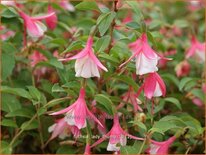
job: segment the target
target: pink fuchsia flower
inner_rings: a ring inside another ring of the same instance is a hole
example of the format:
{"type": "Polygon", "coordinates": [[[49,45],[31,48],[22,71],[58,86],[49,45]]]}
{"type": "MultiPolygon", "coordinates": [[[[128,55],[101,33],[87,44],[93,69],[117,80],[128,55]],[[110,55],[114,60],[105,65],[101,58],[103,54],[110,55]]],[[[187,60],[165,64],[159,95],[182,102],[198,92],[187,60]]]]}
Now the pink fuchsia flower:
{"type": "Polygon", "coordinates": [[[186,54],[186,58],[191,58],[189,57],[195,56],[200,62],[204,62],[205,60],[205,43],[200,43],[195,36],[192,36],[191,41],[191,46],[188,50],[186,54]]]}
{"type": "Polygon", "coordinates": [[[100,73],[99,72],[98,67],[102,69],[107,72],[107,70],[98,59],[94,54],[93,47],[92,49],[93,42],[93,38],[90,36],[87,41],[86,47],[79,53],[78,54],[67,59],[61,59],[64,60],[71,60],[76,59],[75,66],[76,77],[90,78],[91,77],[100,77],[100,73]]]}
{"type": "Polygon", "coordinates": [[[29,56],[29,58],[31,61],[30,65],[31,63],[31,67],[33,67],[40,62],[45,61],[47,61],[47,59],[44,55],[37,51],[34,51],[32,55],[29,56]]]}
{"type": "Polygon", "coordinates": [[[136,41],[130,44],[129,43],[129,48],[131,49],[133,53],[132,55],[127,61],[120,65],[120,67],[121,67],[129,62],[131,59],[136,58],[136,73],[137,75],[141,75],[158,71],[157,64],[158,64],[158,60],[162,57],[155,52],[150,46],[148,42],[146,33],[143,33],[141,37],[136,41]]]}
{"type": "Polygon", "coordinates": [[[138,97],[140,93],[144,88],[144,95],[149,99],[151,99],[153,97],[165,96],[166,94],[166,87],[163,80],[162,79],[158,74],[159,73],[153,72],[155,73],[150,73],[146,78],[144,81],[143,85],[142,85],[138,91],[137,95],[138,97]]]}
{"type": "Polygon", "coordinates": [[[40,22],[41,20],[49,18],[55,14],[55,12],[53,12],[49,14],[43,16],[31,17],[24,13],[25,12],[19,11],[19,15],[23,18],[24,21],[24,25],[27,30],[27,31],[29,35],[30,36],[34,38],[38,38],[44,35],[44,33],[47,29],[47,27],[41,22],[40,22]]]}
{"type": "Polygon", "coordinates": [[[176,75],[179,77],[187,76],[189,74],[190,70],[190,64],[185,60],[181,62],[175,67],[176,75]]]}
{"type": "Polygon", "coordinates": [[[59,5],[60,3],[60,6],[67,10],[72,12],[76,10],[75,9],[73,5],[68,1],[70,0],[60,0],[59,5]]]}
{"type": "Polygon", "coordinates": [[[56,123],[49,127],[48,130],[50,132],[52,132],[52,136],[50,137],[50,141],[51,140],[57,137],[58,135],[60,139],[64,139],[64,138],[68,137],[68,134],[70,130],[74,136],[75,137],[79,137],[81,134],[79,129],[75,126],[70,126],[66,123],[68,122],[65,122],[64,118],[57,120],[56,123]]]}
{"type": "Polygon", "coordinates": [[[15,32],[7,29],[6,30],[5,26],[0,26],[0,32],[1,30],[2,34],[0,34],[0,39],[3,40],[3,41],[8,39],[9,38],[14,36],[15,34],[15,32]]]}
{"type": "Polygon", "coordinates": [[[196,97],[192,99],[192,102],[199,107],[203,107],[204,104],[202,100],[196,97]]]}
{"type": "Polygon", "coordinates": [[[167,155],[169,150],[169,148],[171,145],[176,139],[176,137],[174,136],[172,138],[171,136],[168,140],[161,142],[159,142],[152,140],[151,141],[150,147],[147,151],[147,153],[151,154],[162,155],[167,155]]]}
{"type": "Polygon", "coordinates": [[[120,103],[120,106],[119,104],[118,109],[124,106],[126,101],[126,103],[130,103],[132,104],[134,108],[134,112],[140,111],[141,112],[143,111],[141,107],[140,106],[141,102],[142,103],[137,97],[136,91],[135,93],[133,89],[131,86],[130,86],[128,91],[122,95],[122,101],[124,102],[120,103]]]}
{"type": "Polygon", "coordinates": [[[86,104],[85,99],[85,91],[82,87],[79,94],[79,96],[76,102],[75,102],[70,106],[64,109],[57,112],[55,112],[49,115],[58,115],[66,113],[65,120],[69,125],[78,127],[78,129],[85,128],[86,126],[86,118],[88,117],[96,122],[102,126],[102,125],[98,119],[90,112],[86,104]]]}
{"type": "Polygon", "coordinates": [[[2,0],[0,3],[4,5],[11,6],[15,6],[15,1],[13,0],[2,0]]]}
{"type": "Polygon", "coordinates": [[[90,155],[91,153],[91,148],[89,144],[86,144],[84,155],[90,155]]]}
{"type": "Polygon", "coordinates": [[[111,130],[103,137],[101,138],[92,145],[91,148],[96,146],[97,145],[101,143],[105,140],[106,140],[107,137],[109,137],[109,143],[107,147],[107,151],[119,151],[120,149],[119,143],[121,146],[125,146],[127,142],[127,136],[133,139],[139,140],[143,140],[145,139],[141,138],[131,135],[122,129],[119,122],[119,118],[118,115],[115,115],[113,121],[113,126],[111,130]]]}
{"type": "Polygon", "coordinates": [[[48,14],[53,13],[53,12],[55,13],[51,16],[45,19],[46,22],[48,27],[50,28],[48,29],[54,30],[56,28],[57,24],[57,16],[54,10],[51,5],[48,5],[48,14]]]}

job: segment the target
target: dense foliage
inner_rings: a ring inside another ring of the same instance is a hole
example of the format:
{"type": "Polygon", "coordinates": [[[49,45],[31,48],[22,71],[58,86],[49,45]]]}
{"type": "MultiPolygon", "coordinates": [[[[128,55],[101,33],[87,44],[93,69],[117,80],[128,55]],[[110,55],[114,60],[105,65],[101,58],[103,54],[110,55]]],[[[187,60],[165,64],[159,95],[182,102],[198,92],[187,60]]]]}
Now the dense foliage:
{"type": "Polygon", "coordinates": [[[97,153],[110,153],[115,152],[125,154],[156,154],[163,153],[180,154],[191,153],[200,154],[204,153],[204,94],[206,90],[204,78],[205,46],[204,35],[205,31],[203,2],[193,1],[189,2],[179,1],[122,1],[66,1],[62,0],[36,1],[7,1],[3,0],[0,6],[1,14],[1,64],[2,68],[1,81],[1,154],[20,153],[84,154],[97,153]]]}

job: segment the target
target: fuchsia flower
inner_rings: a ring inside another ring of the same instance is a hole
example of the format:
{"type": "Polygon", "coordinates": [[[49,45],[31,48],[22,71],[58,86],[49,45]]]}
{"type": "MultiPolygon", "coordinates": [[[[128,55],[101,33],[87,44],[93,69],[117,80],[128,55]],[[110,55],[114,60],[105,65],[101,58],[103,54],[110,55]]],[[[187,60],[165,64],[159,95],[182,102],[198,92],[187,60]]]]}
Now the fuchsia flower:
{"type": "Polygon", "coordinates": [[[195,36],[192,36],[191,41],[191,46],[188,50],[186,54],[186,58],[190,58],[191,56],[195,56],[200,62],[204,62],[205,60],[205,43],[200,43],[195,36]]]}
{"type": "Polygon", "coordinates": [[[15,1],[13,0],[3,0],[1,1],[0,2],[1,4],[9,6],[15,6],[15,1]]]}
{"type": "Polygon", "coordinates": [[[126,93],[122,95],[122,101],[125,101],[121,103],[120,104],[118,107],[118,109],[124,106],[125,104],[124,102],[130,103],[132,104],[134,108],[134,112],[140,111],[141,113],[142,111],[142,109],[139,104],[143,103],[136,97],[138,97],[136,93],[136,91],[135,93],[132,87],[130,87],[128,91],[127,93],[126,91],[126,93]]]}
{"type": "Polygon", "coordinates": [[[162,79],[158,74],[159,73],[153,72],[155,73],[150,73],[146,78],[143,84],[138,91],[138,93],[137,97],[143,88],[144,90],[144,95],[149,99],[153,98],[151,97],[165,96],[166,94],[166,87],[163,80],[162,79]]]}
{"type": "Polygon", "coordinates": [[[176,74],[178,77],[187,76],[189,74],[190,70],[190,64],[185,60],[181,62],[175,67],[176,74]]]}
{"type": "Polygon", "coordinates": [[[69,125],[78,127],[78,129],[85,128],[86,126],[86,118],[88,117],[92,119],[102,126],[102,125],[98,119],[90,112],[87,106],[84,97],[85,99],[85,91],[82,87],[79,94],[79,96],[76,102],[75,102],[70,106],[64,109],[57,112],[55,112],[49,115],[57,115],[66,113],[66,115],[64,119],[69,125]]]}
{"type": "Polygon", "coordinates": [[[47,59],[44,55],[37,51],[34,51],[32,55],[29,56],[29,58],[31,61],[30,65],[31,63],[31,67],[33,67],[37,64],[42,61],[47,61],[47,59]]]}
{"type": "MultiPolygon", "coordinates": [[[[50,27],[48,28],[52,30],[56,28],[57,24],[57,17],[56,13],[51,16],[47,18],[46,18],[45,22],[46,20],[47,26],[50,27]]],[[[51,5],[48,5],[48,14],[55,12],[51,5]]]]}
{"type": "Polygon", "coordinates": [[[192,99],[192,102],[197,106],[201,108],[201,106],[202,108],[204,104],[202,100],[196,97],[192,99]]]}
{"type": "Polygon", "coordinates": [[[90,36],[87,41],[86,47],[79,53],[78,54],[67,59],[61,59],[64,60],[71,60],[76,59],[75,66],[76,77],[82,77],[86,78],[95,77],[100,77],[100,76],[99,72],[98,67],[106,71],[107,73],[107,70],[97,58],[94,54],[92,47],[93,43],[93,38],[90,36]]]}
{"type": "Polygon", "coordinates": [[[176,138],[174,135],[173,137],[171,137],[167,140],[162,142],[158,142],[153,140],[151,140],[150,148],[147,150],[147,153],[152,154],[160,155],[164,155],[168,154],[168,151],[170,146],[176,139],[176,138]]]}
{"type": "Polygon", "coordinates": [[[118,115],[115,115],[113,121],[113,126],[111,130],[103,137],[101,138],[92,145],[91,148],[101,143],[105,140],[106,140],[107,137],[109,137],[109,143],[107,147],[107,151],[119,151],[120,149],[119,143],[121,146],[125,146],[127,142],[127,136],[133,139],[139,140],[143,140],[145,139],[141,138],[131,135],[122,129],[119,122],[119,118],[118,115]]]}
{"type": "Polygon", "coordinates": [[[72,12],[76,10],[75,9],[73,5],[67,0],[61,0],[59,3],[61,7],[62,7],[67,10],[72,12]]]}
{"type": "Polygon", "coordinates": [[[15,32],[7,29],[6,30],[5,26],[0,26],[0,31],[4,33],[0,34],[0,39],[4,41],[4,40],[8,40],[7,39],[14,36],[15,34],[15,32]]]}
{"type": "Polygon", "coordinates": [[[29,35],[30,36],[35,38],[39,38],[39,37],[43,36],[44,32],[48,29],[47,28],[42,22],[40,22],[41,20],[49,18],[55,14],[55,12],[53,12],[49,14],[41,16],[35,17],[31,17],[24,13],[25,12],[19,11],[19,15],[23,18],[25,27],[26,27],[27,31],[29,35]]]}
{"type": "Polygon", "coordinates": [[[136,58],[136,73],[137,75],[141,75],[149,73],[158,71],[157,64],[159,59],[164,57],[162,57],[155,52],[150,46],[148,42],[146,33],[143,33],[141,37],[136,41],[130,44],[129,43],[129,48],[131,49],[133,53],[132,55],[127,61],[120,65],[120,67],[121,67],[129,62],[131,59],[136,58]]]}
{"type": "Polygon", "coordinates": [[[65,122],[64,118],[57,120],[56,123],[49,127],[48,130],[50,132],[52,132],[52,136],[50,137],[50,141],[51,140],[57,137],[58,135],[60,139],[63,139],[68,136],[68,133],[71,129],[71,131],[74,136],[75,137],[79,137],[80,135],[81,134],[79,129],[75,126],[70,126],[65,122]]]}

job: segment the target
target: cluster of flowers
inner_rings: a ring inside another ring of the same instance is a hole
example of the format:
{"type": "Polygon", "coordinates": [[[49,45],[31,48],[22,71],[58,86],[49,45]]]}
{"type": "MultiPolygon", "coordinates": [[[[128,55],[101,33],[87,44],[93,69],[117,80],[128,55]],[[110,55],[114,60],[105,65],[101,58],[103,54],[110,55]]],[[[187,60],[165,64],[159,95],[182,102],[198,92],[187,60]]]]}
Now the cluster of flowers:
{"type": "MultiPolygon", "coordinates": [[[[142,91],[144,92],[144,96],[151,100],[153,97],[166,96],[166,87],[163,80],[157,72],[158,70],[158,61],[164,60],[168,60],[168,59],[159,54],[152,49],[149,44],[146,32],[145,32],[134,42],[129,44],[129,47],[133,55],[126,61],[119,66],[121,68],[132,60],[135,60],[136,64],[136,75],[144,76],[144,80],[142,85],[139,89],[137,93],[130,87],[127,93],[124,94],[122,98],[125,101],[129,101],[133,104],[135,111],[143,111],[139,105],[137,98],[142,91]]],[[[90,111],[85,100],[85,90],[82,86],[80,90],[78,99],[70,106],[57,112],[54,112],[49,115],[58,115],[65,114],[65,116],[57,121],[49,128],[49,132],[52,132],[51,140],[57,137],[64,138],[71,132],[75,137],[79,137],[81,133],[80,130],[88,125],[86,120],[88,117],[97,123],[98,127],[105,133],[105,120],[99,120],[95,117],[94,112],[90,111]]],[[[92,47],[93,45],[93,37],[89,35],[85,48],[76,55],[60,60],[65,61],[76,60],[75,65],[75,69],[76,77],[88,78],[95,77],[100,77],[100,71],[103,70],[107,72],[107,69],[96,56],[92,47]]],[[[18,12],[24,22],[24,26],[27,30],[29,36],[33,38],[38,38],[43,36],[47,28],[41,21],[45,19],[47,26],[51,29],[55,29],[58,20],[55,12],[51,5],[48,5],[48,14],[43,16],[31,17],[19,9],[18,12]]],[[[115,113],[113,120],[113,126],[106,136],[101,138],[91,145],[89,144],[86,145],[85,153],[90,154],[90,149],[103,142],[108,136],[110,139],[107,148],[108,151],[120,152],[120,146],[126,146],[126,136],[136,140],[145,140],[145,138],[141,138],[131,135],[122,129],[119,122],[119,115],[115,113]]],[[[164,154],[168,153],[169,146],[173,143],[176,138],[175,134],[174,136],[163,142],[158,142],[150,139],[151,144],[147,151],[151,154],[164,154]]],[[[191,42],[191,46],[186,55],[186,59],[194,55],[198,56],[203,62],[205,46],[201,43],[193,36],[191,42]]],[[[31,65],[34,66],[39,62],[48,60],[44,56],[37,51],[36,50],[30,58],[32,61],[31,65]]],[[[188,65],[186,60],[176,67],[177,75],[185,75],[188,70],[188,65]]],[[[74,12],[74,7],[65,0],[60,1],[60,5],[66,9],[74,12]]],[[[17,5],[14,2],[7,5],[17,5]]],[[[8,37],[10,37],[11,33],[8,33],[8,37]]],[[[121,106],[117,107],[121,109],[121,106]]]]}

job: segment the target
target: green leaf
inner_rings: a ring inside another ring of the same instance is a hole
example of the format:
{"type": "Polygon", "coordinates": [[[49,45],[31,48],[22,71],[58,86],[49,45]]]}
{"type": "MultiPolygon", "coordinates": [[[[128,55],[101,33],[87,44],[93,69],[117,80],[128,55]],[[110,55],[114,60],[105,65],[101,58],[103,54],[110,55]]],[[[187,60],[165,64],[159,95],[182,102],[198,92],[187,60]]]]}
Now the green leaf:
{"type": "Polygon", "coordinates": [[[23,97],[29,99],[31,99],[32,98],[28,91],[24,90],[26,89],[18,88],[13,88],[6,86],[2,86],[1,88],[1,92],[6,93],[8,93],[23,97]]]}
{"type": "Polygon", "coordinates": [[[49,108],[50,107],[52,107],[60,103],[68,100],[70,98],[68,97],[64,97],[66,98],[62,98],[54,99],[48,102],[45,106],[49,108]]]}
{"type": "Polygon", "coordinates": [[[62,46],[66,44],[67,43],[64,39],[60,38],[56,38],[50,41],[50,43],[51,43],[59,45],[63,45],[62,46]]]}
{"type": "Polygon", "coordinates": [[[69,147],[65,145],[64,146],[60,146],[57,151],[56,154],[73,154],[77,152],[77,149],[71,148],[73,147],[69,147]]]}
{"type": "Polygon", "coordinates": [[[3,119],[1,122],[1,126],[5,126],[10,127],[17,128],[17,125],[15,121],[10,119],[3,119]]]}
{"type": "Polygon", "coordinates": [[[65,91],[62,87],[61,88],[57,82],[56,84],[54,84],[52,88],[52,92],[65,92],[65,91]]]}
{"type": "Polygon", "coordinates": [[[97,2],[89,1],[90,2],[83,1],[85,2],[81,2],[75,6],[76,9],[83,10],[94,10],[99,12],[100,11],[96,3],[97,2]]]}
{"type": "Polygon", "coordinates": [[[23,108],[16,110],[8,113],[7,115],[6,113],[6,117],[17,117],[15,116],[30,118],[34,115],[34,112],[31,110],[27,108],[23,108]]]}
{"type": "Polygon", "coordinates": [[[139,22],[142,20],[140,19],[144,19],[144,17],[141,11],[140,11],[138,3],[134,1],[126,1],[126,2],[132,9],[135,13],[136,20],[134,21],[139,22]]]}
{"type": "Polygon", "coordinates": [[[110,13],[105,13],[100,15],[97,20],[97,23],[100,34],[102,36],[106,33],[110,26],[112,22],[116,15],[116,13],[114,12],[108,12],[110,13]]]}
{"type": "Polygon", "coordinates": [[[9,143],[5,141],[1,141],[1,145],[0,154],[11,154],[12,152],[12,148],[9,144],[9,143]]]}
{"type": "Polygon", "coordinates": [[[181,19],[177,19],[176,21],[175,19],[174,25],[178,26],[176,27],[184,28],[189,26],[189,24],[187,20],[181,19]]]}
{"type": "Polygon", "coordinates": [[[157,121],[159,122],[155,122],[153,127],[148,131],[153,132],[158,132],[162,134],[167,131],[171,129],[178,128],[180,127],[176,126],[176,124],[166,121],[157,121]]]}
{"type": "Polygon", "coordinates": [[[21,126],[21,129],[24,130],[28,130],[37,129],[39,125],[37,120],[33,120],[32,122],[28,121],[24,122],[21,126]]]}
{"type": "Polygon", "coordinates": [[[186,77],[182,79],[181,80],[179,84],[179,90],[182,91],[186,84],[191,81],[195,79],[188,77],[186,77]]]}
{"type": "Polygon", "coordinates": [[[147,128],[145,124],[139,121],[132,121],[130,122],[136,125],[145,131],[147,131],[147,128]]]}
{"type": "Polygon", "coordinates": [[[193,95],[197,97],[203,101],[204,101],[205,97],[204,92],[200,89],[193,89],[191,92],[193,95]]]}
{"type": "Polygon", "coordinates": [[[163,99],[167,102],[170,102],[174,104],[175,104],[178,109],[182,110],[181,104],[180,103],[178,99],[172,97],[168,97],[163,99]]]}
{"type": "Polygon", "coordinates": [[[38,89],[32,86],[27,86],[28,89],[30,94],[32,97],[34,99],[38,101],[40,101],[41,97],[41,94],[38,89]]]}
{"type": "Polygon", "coordinates": [[[15,57],[13,55],[5,53],[2,53],[1,62],[2,60],[2,79],[5,80],[6,80],[7,77],[11,75],[13,70],[15,66],[15,57]]]}
{"type": "Polygon", "coordinates": [[[18,109],[21,109],[21,105],[19,101],[16,97],[16,96],[8,94],[2,94],[2,101],[1,99],[2,103],[1,106],[1,110],[7,112],[7,113],[10,112],[14,111],[18,109]]]}
{"type": "Polygon", "coordinates": [[[179,81],[177,77],[172,74],[168,73],[163,73],[165,74],[161,74],[161,77],[164,79],[166,79],[172,82],[178,87],[179,87],[179,81]]]}
{"type": "Polygon", "coordinates": [[[120,76],[116,76],[115,78],[128,84],[134,88],[135,90],[136,92],[138,88],[138,86],[134,80],[130,77],[125,75],[118,75],[120,76]]]}
{"type": "Polygon", "coordinates": [[[102,52],[108,47],[111,39],[111,37],[107,35],[105,36],[104,36],[101,38],[97,40],[95,48],[95,51],[102,52]]]}
{"type": "Polygon", "coordinates": [[[102,52],[102,53],[98,55],[98,57],[103,59],[115,65],[118,65],[119,63],[118,59],[107,54],[102,52]]]}
{"type": "Polygon", "coordinates": [[[50,65],[60,69],[63,69],[64,67],[62,63],[56,59],[51,59],[48,61],[48,65],[49,63],[50,65]]]}
{"type": "Polygon", "coordinates": [[[47,113],[47,108],[43,107],[39,108],[37,112],[38,116],[40,116],[44,114],[46,111],[47,113]]]}
{"type": "Polygon", "coordinates": [[[2,11],[1,16],[1,17],[8,18],[13,18],[18,16],[18,15],[14,8],[10,7],[8,7],[2,11]]]}
{"type": "Polygon", "coordinates": [[[95,96],[95,100],[100,104],[100,106],[104,108],[108,114],[113,115],[114,114],[113,109],[113,104],[111,100],[106,96],[102,94],[98,94],[95,96]]]}
{"type": "Polygon", "coordinates": [[[71,43],[66,49],[67,50],[65,50],[61,53],[63,54],[76,50],[82,49],[84,47],[82,46],[83,42],[81,41],[75,41],[71,43]]]}

